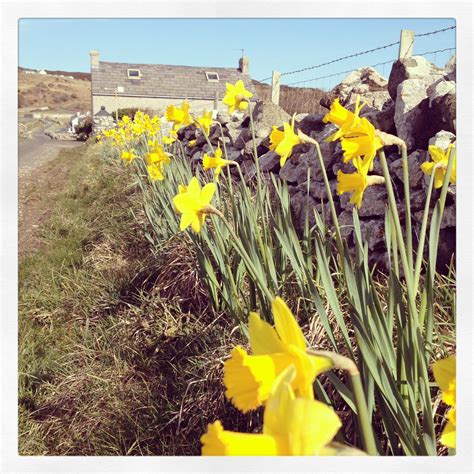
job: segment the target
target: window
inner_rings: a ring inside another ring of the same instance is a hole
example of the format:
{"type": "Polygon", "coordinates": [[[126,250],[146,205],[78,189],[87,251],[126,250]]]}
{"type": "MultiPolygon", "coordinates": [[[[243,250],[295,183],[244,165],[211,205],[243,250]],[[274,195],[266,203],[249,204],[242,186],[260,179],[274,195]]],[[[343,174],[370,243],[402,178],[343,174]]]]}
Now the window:
{"type": "Polygon", "coordinates": [[[206,72],[206,77],[208,82],[219,82],[219,77],[218,73],[214,72],[206,72]]]}
{"type": "Polygon", "coordinates": [[[141,74],[139,69],[128,69],[127,72],[128,78],[135,79],[139,79],[141,78],[141,74]]]}

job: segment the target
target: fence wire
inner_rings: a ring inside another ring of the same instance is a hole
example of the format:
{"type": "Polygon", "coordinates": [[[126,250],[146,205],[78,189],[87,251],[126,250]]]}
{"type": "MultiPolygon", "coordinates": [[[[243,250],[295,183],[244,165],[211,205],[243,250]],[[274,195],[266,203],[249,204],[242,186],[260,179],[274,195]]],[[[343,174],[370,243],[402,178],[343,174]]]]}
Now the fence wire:
{"type": "MultiPolygon", "coordinates": [[[[291,86],[300,84],[333,77],[352,72],[356,69],[353,68],[348,70],[342,71],[335,73],[310,79],[298,81],[284,85],[291,86]]],[[[429,54],[433,54],[440,53],[448,51],[453,51],[456,49],[453,47],[449,47],[451,48],[440,49],[432,51],[426,51],[422,53],[416,54],[416,56],[424,56],[429,54]]],[[[397,58],[382,62],[381,62],[367,66],[367,67],[371,67],[376,68],[374,67],[390,64],[396,62],[397,58]]]]}
{"type": "MultiPolygon", "coordinates": [[[[285,76],[307,71],[319,68],[325,66],[348,59],[371,53],[377,51],[383,50],[400,44],[400,41],[399,41],[388,44],[364,51],[359,52],[331,60],[326,62],[292,71],[286,72],[281,73],[281,76],[285,76]]],[[[451,26],[453,27],[449,27],[428,32],[413,35],[416,37],[421,37],[433,35],[447,31],[452,30],[456,28],[456,26],[451,26]]],[[[259,80],[259,82],[264,82],[272,79],[272,75],[263,79],[259,80]]],[[[287,85],[291,85],[305,82],[309,82],[316,79],[311,79],[304,81],[300,81],[287,85]]],[[[323,76],[320,78],[333,77],[332,75],[328,76],[323,76]]]]}

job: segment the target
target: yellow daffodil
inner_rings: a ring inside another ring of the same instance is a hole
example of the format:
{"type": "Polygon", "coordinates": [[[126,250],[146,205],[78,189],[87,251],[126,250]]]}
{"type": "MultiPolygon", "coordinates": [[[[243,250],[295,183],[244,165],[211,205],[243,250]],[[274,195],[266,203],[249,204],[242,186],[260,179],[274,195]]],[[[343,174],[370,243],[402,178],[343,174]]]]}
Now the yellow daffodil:
{"type": "MultiPolygon", "coordinates": [[[[448,162],[451,151],[454,147],[451,143],[445,152],[439,147],[432,145],[429,146],[429,152],[433,161],[423,163],[421,166],[422,171],[427,175],[431,175],[434,169],[435,176],[434,179],[434,186],[436,189],[442,187],[445,175],[447,170],[448,162]]],[[[454,155],[454,160],[450,178],[450,184],[456,184],[456,155],[454,155]]]]}
{"type": "Polygon", "coordinates": [[[275,323],[275,329],[268,323],[262,320],[258,314],[250,312],[249,321],[249,328],[250,344],[253,355],[249,355],[242,347],[238,346],[232,350],[231,357],[224,364],[224,382],[226,389],[226,395],[238,409],[244,412],[254,409],[261,405],[268,399],[273,384],[278,375],[287,367],[292,364],[296,367],[296,376],[291,384],[300,396],[310,399],[314,397],[312,384],[316,376],[332,367],[332,363],[328,358],[310,355],[306,354],[306,343],[302,332],[295,318],[288,307],[281,298],[277,297],[272,303],[272,311],[275,323]]]}
{"type": "Polygon", "coordinates": [[[373,168],[374,159],[378,150],[383,147],[382,141],[376,133],[375,127],[365,118],[360,118],[356,127],[346,130],[344,134],[341,138],[341,145],[344,152],[344,162],[348,162],[360,157],[364,162],[370,172],[373,168]]]}
{"type": "Polygon", "coordinates": [[[125,161],[128,165],[129,164],[136,158],[135,151],[133,148],[128,151],[124,150],[123,150],[121,155],[121,159],[125,161]]]}
{"type": "Polygon", "coordinates": [[[226,92],[223,98],[223,103],[228,106],[229,115],[231,114],[236,110],[244,111],[248,108],[249,100],[253,95],[251,92],[245,89],[245,86],[242,80],[238,80],[234,85],[226,82],[226,92]]]}
{"type": "Polygon", "coordinates": [[[306,398],[296,398],[293,387],[297,371],[293,366],[288,366],[275,381],[264,412],[263,434],[251,434],[235,432],[224,430],[219,420],[209,425],[207,431],[201,438],[203,455],[216,455],[239,456],[250,455],[261,456],[316,455],[323,454],[325,446],[329,444],[341,426],[341,421],[333,409],[324,403],[306,398]]]}
{"type": "Polygon", "coordinates": [[[212,111],[207,112],[205,109],[202,116],[198,118],[198,122],[201,126],[207,136],[209,136],[210,132],[210,129],[213,122],[212,115],[212,111]]]}
{"type": "Polygon", "coordinates": [[[170,163],[170,159],[168,155],[164,150],[162,146],[154,140],[149,141],[150,150],[145,156],[145,158],[149,175],[152,180],[164,180],[164,175],[163,170],[165,165],[170,163]]]}
{"type": "Polygon", "coordinates": [[[442,392],[442,400],[448,405],[452,407],[448,412],[446,416],[448,421],[441,435],[441,443],[450,448],[456,448],[456,356],[448,356],[450,357],[435,362],[432,367],[435,380],[442,392]]]}
{"type": "Polygon", "coordinates": [[[228,160],[222,158],[222,151],[219,145],[215,152],[214,156],[210,156],[204,153],[203,160],[203,170],[206,171],[210,169],[215,169],[215,179],[217,180],[220,174],[223,167],[233,163],[232,161],[228,160]]]}
{"type": "Polygon", "coordinates": [[[370,161],[364,161],[361,157],[355,158],[353,163],[356,169],[356,173],[345,173],[339,170],[337,174],[337,183],[336,190],[339,196],[340,195],[347,192],[353,192],[349,202],[356,205],[360,209],[362,204],[363,196],[365,190],[369,185],[383,184],[385,181],[383,177],[374,175],[368,176],[368,170],[371,165],[370,161]]]}
{"type": "Polygon", "coordinates": [[[166,120],[173,123],[173,129],[176,130],[185,126],[192,124],[193,120],[189,112],[190,108],[189,103],[185,100],[182,104],[180,108],[178,108],[173,105],[169,105],[165,112],[165,116],[166,120]]]}
{"type": "Polygon", "coordinates": [[[274,125],[272,132],[270,136],[270,149],[276,152],[280,157],[280,166],[283,167],[286,161],[291,154],[294,146],[298,144],[302,143],[301,138],[295,133],[294,128],[294,114],[290,125],[289,123],[283,123],[284,130],[282,131],[278,130],[274,125]]]}
{"type": "Polygon", "coordinates": [[[354,113],[348,110],[339,103],[339,99],[335,99],[331,105],[330,110],[323,118],[323,122],[326,123],[330,122],[336,125],[338,129],[335,133],[326,139],[326,141],[334,141],[340,138],[351,129],[357,126],[360,120],[359,114],[361,110],[366,104],[359,105],[360,97],[357,95],[354,113]]]}
{"type": "Polygon", "coordinates": [[[170,145],[176,141],[177,137],[177,132],[174,130],[170,130],[169,135],[170,136],[164,136],[163,139],[162,138],[164,144],[169,145],[170,145]]]}
{"type": "Polygon", "coordinates": [[[214,183],[209,183],[204,186],[202,190],[196,177],[193,177],[186,188],[183,187],[179,189],[179,193],[173,198],[173,202],[178,212],[182,214],[180,224],[180,230],[185,230],[190,224],[194,232],[199,233],[204,223],[207,214],[213,210],[210,204],[216,188],[214,183]]]}
{"type": "Polygon", "coordinates": [[[197,140],[195,139],[191,140],[190,140],[187,145],[190,148],[194,148],[196,146],[197,140]]]}

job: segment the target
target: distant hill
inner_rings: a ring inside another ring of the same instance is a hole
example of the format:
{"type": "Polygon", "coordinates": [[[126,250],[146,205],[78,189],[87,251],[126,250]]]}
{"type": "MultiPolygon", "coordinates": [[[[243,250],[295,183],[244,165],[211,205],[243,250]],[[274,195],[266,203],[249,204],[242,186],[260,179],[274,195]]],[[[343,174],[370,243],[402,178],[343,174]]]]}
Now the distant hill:
{"type": "MultiPolygon", "coordinates": [[[[71,76],[75,79],[87,80],[90,81],[91,79],[91,74],[87,72],[73,72],[58,70],[49,70],[45,69],[45,72],[52,75],[58,75],[71,76]]],[[[19,72],[31,71],[35,71],[34,69],[19,67],[19,72]]]]}
{"type": "MultiPolygon", "coordinates": [[[[323,90],[317,88],[297,87],[282,85],[280,88],[280,97],[279,104],[284,110],[290,114],[297,113],[327,113],[326,109],[319,104],[320,100],[325,93],[323,90]]],[[[265,100],[271,100],[271,86],[256,80],[252,81],[259,98],[265,100]]]]}
{"type": "Polygon", "coordinates": [[[91,89],[90,74],[86,73],[74,73],[63,71],[49,71],[47,75],[33,74],[26,73],[27,68],[19,68],[18,81],[18,100],[19,108],[32,107],[48,107],[52,110],[61,110],[68,111],[72,113],[79,112],[85,112],[91,110],[91,89]],[[73,75],[74,79],[68,77],[73,75]],[[61,74],[67,77],[60,77],[61,74]]]}

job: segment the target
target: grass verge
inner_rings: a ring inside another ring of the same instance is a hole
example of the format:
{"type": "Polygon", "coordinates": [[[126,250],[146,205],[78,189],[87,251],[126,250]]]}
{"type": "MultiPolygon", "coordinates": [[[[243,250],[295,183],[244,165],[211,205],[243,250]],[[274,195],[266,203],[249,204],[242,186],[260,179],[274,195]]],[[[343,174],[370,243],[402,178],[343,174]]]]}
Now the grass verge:
{"type": "Polygon", "coordinates": [[[129,173],[123,168],[103,159],[97,146],[91,145],[78,150],[64,150],[56,160],[70,168],[64,187],[58,194],[50,218],[41,226],[41,247],[21,257],[19,279],[19,453],[23,455],[191,455],[200,453],[199,438],[210,421],[232,417],[232,425],[247,430],[252,429],[252,420],[243,417],[225,401],[222,383],[221,363],[232,342],[224,315],[214,314],[207,303],[195,271],[195,258],[178,237],[167,243],[161,255],[152,255],[145,238],[146,226],[138,193],[129,173]],[[179,274],[171,286],[169,276],[179,274]]]}

